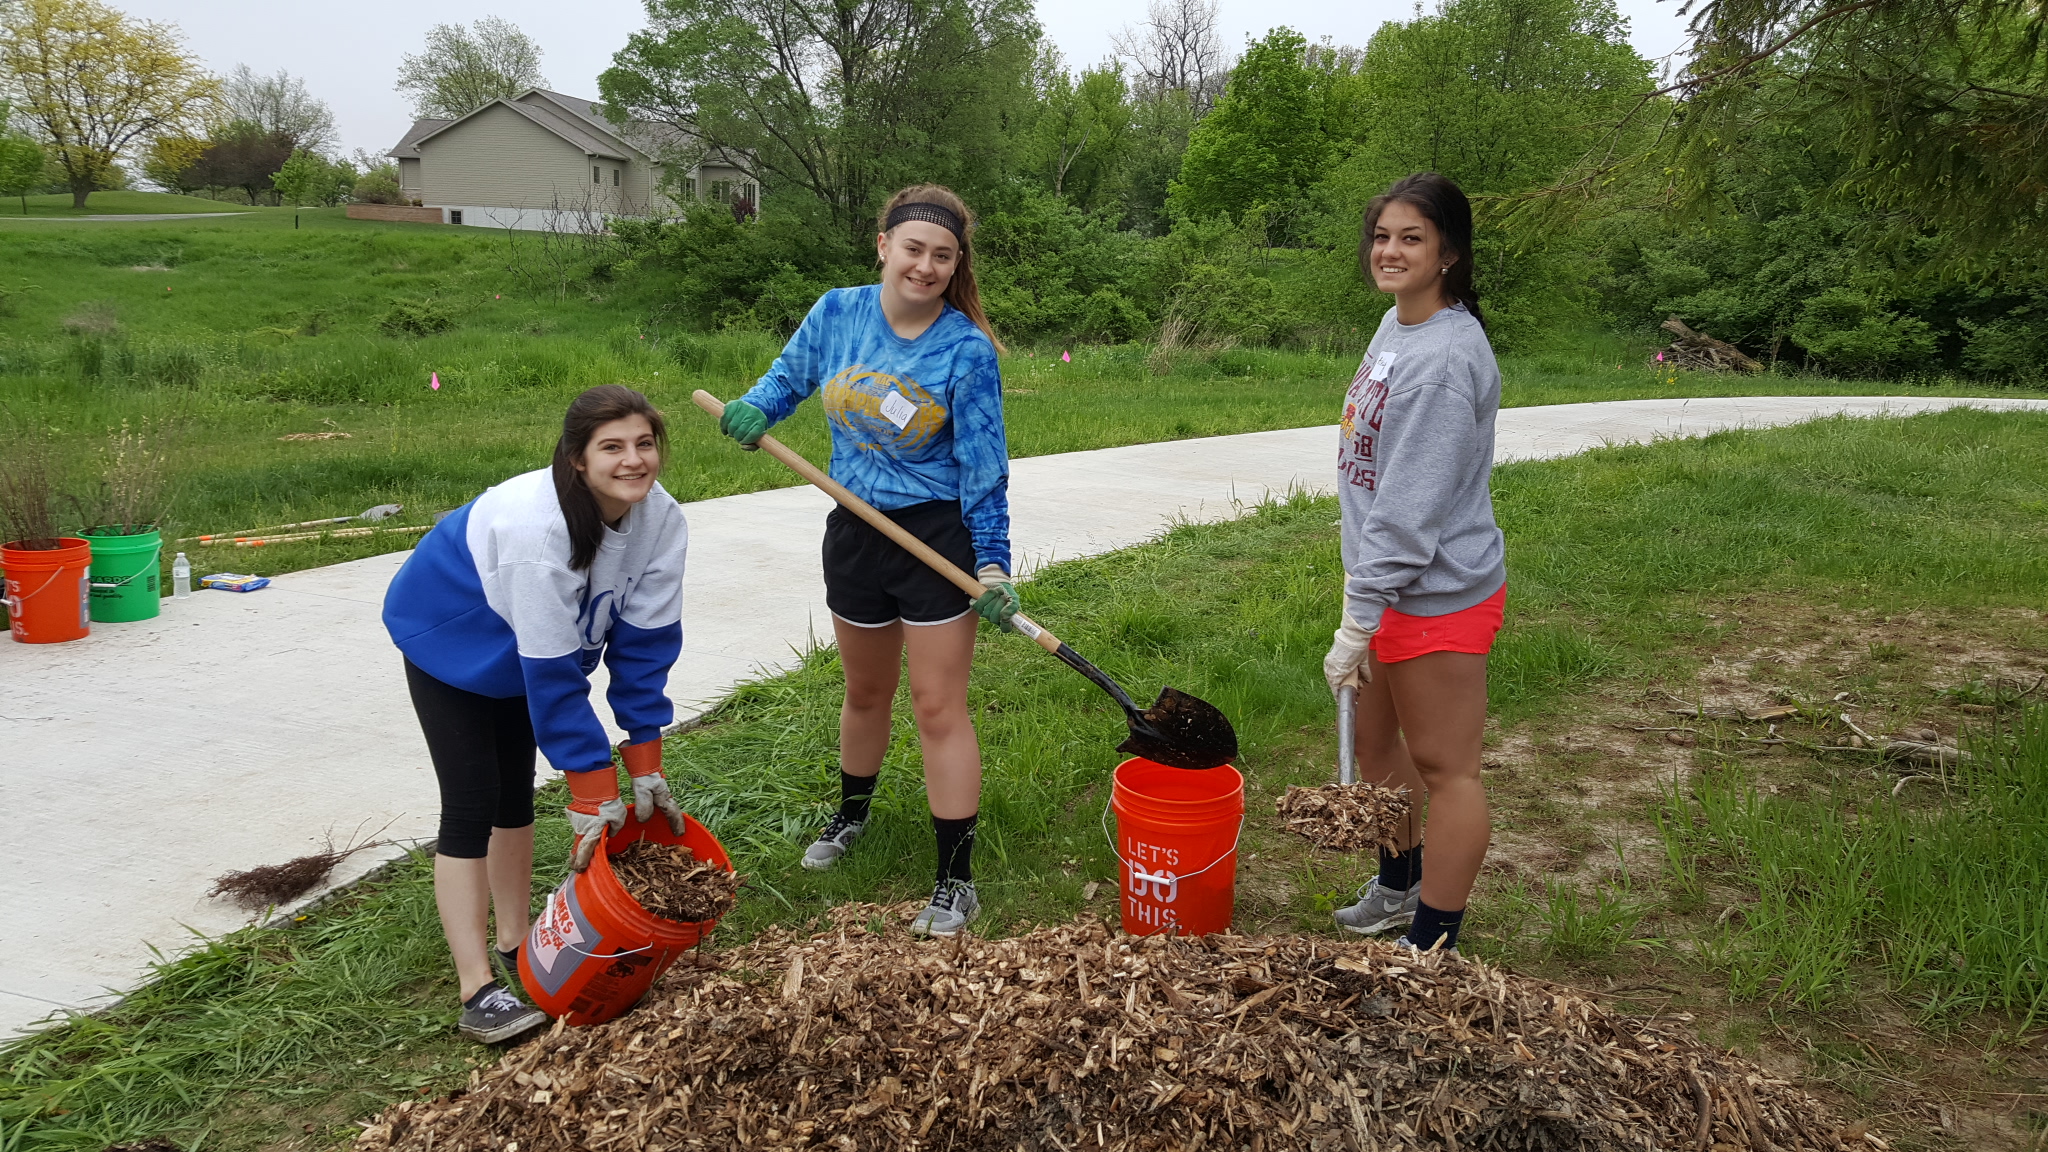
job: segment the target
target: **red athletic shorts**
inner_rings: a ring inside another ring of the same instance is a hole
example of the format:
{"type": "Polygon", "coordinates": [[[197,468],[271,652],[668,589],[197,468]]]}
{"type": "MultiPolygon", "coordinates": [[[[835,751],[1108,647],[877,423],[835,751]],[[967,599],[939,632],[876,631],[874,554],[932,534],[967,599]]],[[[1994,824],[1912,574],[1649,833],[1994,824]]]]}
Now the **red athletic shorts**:
{"type": "Polygon", "coordinates": [[[1380,627],[1368,644],[1382,663],[1400,662],[1434,652],[1489,653],[1504,618],[1505,587],[1504,583],[1491,597],[1469,608],[1442,616],[1413,616],[1390,609],[1384,610],[1380,627]]]}

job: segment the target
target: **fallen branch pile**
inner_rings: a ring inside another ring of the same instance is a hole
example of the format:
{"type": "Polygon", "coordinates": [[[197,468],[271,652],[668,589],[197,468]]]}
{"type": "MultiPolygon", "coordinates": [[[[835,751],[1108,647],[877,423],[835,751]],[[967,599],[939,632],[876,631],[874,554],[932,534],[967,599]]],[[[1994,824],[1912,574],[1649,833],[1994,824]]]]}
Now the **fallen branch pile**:
{"type": "Polygon", "coordinates": [[[357,1152],[640,1150],[724,1148],[1131,1150],[1664,1149],[1841,1149],[1839,1127],[1816,1099],[1748,1063],[1703,1046],[1681,1022],[1621,1017],[1573,990],[1443,954],[1419,955],[1388,943],[1293,937],[1124,938],[1089,918],[1002,941],[914,942],[900,928],[912,909],[849,905],[836,911],[838,930],[805,939],[774,928],[743,947],[674,970],[638,1010],[609,1024],[584,1030],[557,1029],[473,1077],[471,1090],[389,1108],[359,1137],[357,1152]]]}
{"type": "Polygon", "coordinates": [[[1676,337],[1666,352],[1680,368],[1711,371],[1736,370],[1751,372],[1763,372],[1765,366],[1742,352],[1733,345],[1692,329],[1676,316],[1672,316],[1659,326],[1676,337]]]}
{"type": "Polygon", "coordinates": [[[1331,784],[1313,788],[1290,786],[1275,805],[1287,829],[1306,838],[1323,849],[1345,852],[1357,852],[1384,847],[1391,851],[1399,851],[1395,834],[1409,814],[1410,802],[1405,792],[1371,783],[1331,784]]]}

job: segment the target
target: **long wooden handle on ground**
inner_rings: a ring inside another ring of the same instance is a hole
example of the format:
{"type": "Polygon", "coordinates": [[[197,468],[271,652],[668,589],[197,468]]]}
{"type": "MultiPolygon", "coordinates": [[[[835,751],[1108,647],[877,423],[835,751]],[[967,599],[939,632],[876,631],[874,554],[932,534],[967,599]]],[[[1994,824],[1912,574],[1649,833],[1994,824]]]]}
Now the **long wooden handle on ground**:
{"type": "MultiPolygon", "coordinates": [[[[834,498],[838,502],[952,582],[971,597],[979,597],[987,590],[979,579],[965,572],[875,508],[845,488],[804,457],[765,433],[758,441],[758,447],[834,498]]],[[[1012,626],[1050,652],[1058,654],[1062,642],[1053,634],[1020,613],[1010,617],[1012,626]]],[[[693,393],[693,400],[703,409],[715,416],[723,416],[724,403],[701,388],[693,393]]]]}

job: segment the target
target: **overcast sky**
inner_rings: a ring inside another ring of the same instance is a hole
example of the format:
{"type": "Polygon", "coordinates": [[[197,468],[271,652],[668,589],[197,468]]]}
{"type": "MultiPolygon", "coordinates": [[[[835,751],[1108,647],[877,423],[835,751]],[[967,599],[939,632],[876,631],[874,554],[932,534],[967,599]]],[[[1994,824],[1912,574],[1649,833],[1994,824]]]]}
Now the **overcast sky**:
{"type": "MultiPolygon", "coordinates": [[[[244,62],[264,74],[282,68],[306,79],[312,92],[333,107],[345,149],[388,150],[411,122],[411,110],[391,86],[402,55],[419,50],[429,26],[495,15],[515,23],[542,45],[544,72],[552,88],[576,95],[597,96],[595,79],[632,32],[644,26],[641,0],[581,0],[573,4],[535,0],[482,0],[424,5],[406,0],[355,0],[345,5],[279,4],[272,0],[112,0],[134,16],[178,24],[190,48],[218,73],[244,62]]],[[[1221,0],[1220,14],[1227,45],[1238,51],[1247,37],[1284,23],[1316,40],[1363,46],[1382,21],[1410,16],[1412,0],[1221,0]]],[[[1143,19],[1147,0],[1037,0],[1040,21],[1074,66],[1096,62],[1108,54],[1112,32],[1143,19]]],[[[1682,47],[1684,23],[1673,0],[1618,0],[1638,50],[1655,61],[1682,47]]]]}

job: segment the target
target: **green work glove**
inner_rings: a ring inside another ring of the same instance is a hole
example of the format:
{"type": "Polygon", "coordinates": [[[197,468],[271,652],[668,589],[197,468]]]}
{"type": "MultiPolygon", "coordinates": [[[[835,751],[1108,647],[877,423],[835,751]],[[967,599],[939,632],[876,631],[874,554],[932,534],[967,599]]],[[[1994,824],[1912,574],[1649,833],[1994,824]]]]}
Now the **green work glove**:
{"type": "Polygon", "coordinates": [[[992,563],[982,566],[977,573],[986,591],[973,602],[973,611],[1006,632],[1013,631],[1011,620],[1021,609],[1021,601],[1007,573],[999,566],[992,563]]]}
{"type": "Polygon", "coordinates": [[[726,405],[720,420],[720,431],[737,441],[744,450],[758,450],[758,441],[770,427],[770,420],[760,409],[746,402],[736,400],[726,405]]]}

